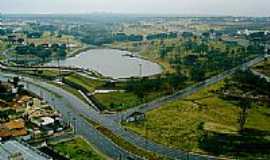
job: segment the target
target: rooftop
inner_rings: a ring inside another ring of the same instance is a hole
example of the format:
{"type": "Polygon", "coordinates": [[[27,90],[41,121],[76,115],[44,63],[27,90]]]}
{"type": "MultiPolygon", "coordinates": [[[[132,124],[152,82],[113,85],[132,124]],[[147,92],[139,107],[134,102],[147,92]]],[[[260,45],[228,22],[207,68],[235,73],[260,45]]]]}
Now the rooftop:
{"type": "Polygon", "coordinates": [[[25,144],[23,144],[19,142],[14,140],[10,140],[2,144],[1,142],[0,145],[0,154],[1,160],[9,160],[11,156],[16,154],[22,156],[24,160],[50,160],[51,158],[44,154],[40,152],[25,144]]]}
{"type": "Polygon", "coordinates": [[[27,132],[25,128],[25,124],[23,120],[21,119],[17,119],[19,120],[14,120],[6,123],[0,124],[0,137],[11,137],[22,136],[27,135],[27,132]]]}

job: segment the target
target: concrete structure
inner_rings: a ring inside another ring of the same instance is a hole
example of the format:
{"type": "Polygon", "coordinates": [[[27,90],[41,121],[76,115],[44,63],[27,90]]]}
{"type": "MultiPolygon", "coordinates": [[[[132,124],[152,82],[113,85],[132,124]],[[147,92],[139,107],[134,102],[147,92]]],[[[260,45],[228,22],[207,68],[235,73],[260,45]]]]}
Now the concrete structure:
{"type": "Polygon", "coordinates": [[[135,112],[132,114],[128,117],[127,116],[126,122],[130,122],[143,121],[145,118],[145,114],[140,112],[135,112]]]}
{"type": "Polygon", "coordinates": [[[26,144],[23,144],[19,142],[14,140],[10,140],[3,143],[0,143],[0,160],[52,160],[52,158],[37,150],[26,144]]]}

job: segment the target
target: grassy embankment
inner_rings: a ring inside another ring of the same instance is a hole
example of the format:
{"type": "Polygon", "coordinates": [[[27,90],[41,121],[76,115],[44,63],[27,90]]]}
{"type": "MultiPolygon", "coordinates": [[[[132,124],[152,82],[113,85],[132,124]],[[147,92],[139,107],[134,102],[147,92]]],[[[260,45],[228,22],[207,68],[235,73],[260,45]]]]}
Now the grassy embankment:
{"type": "Polygon", "coordinates": [[[137,147],[130,143],[126,141],[120,137],[114,134],[113,132],[106,128],[91,120],[83,115],[82,115],[86,120],[86,121],[94,127],[101,133],[105,136],[109,138],[113,142],[120,147],[126,150],[131,153],[132,153],[141,157],[144,157],[150,160],[163,160],[164,158],[157,155],[153,153],[149,152],[137,147]]]}
{"type": "MultiPolygon", "coordinates": [[[[117,49],[126,50],[132,52],[138,53],[141,57],[147,60],[151,61],[160,65],[163,70],[163,73],[174,73],[175,71],[168,61],[159,57],[158,49],[159,49],[158,47],[150,43],[152,42],[150,41],[146,42],[143,42],[143,44],[139,44],[136,42],[116,42],[109,46],[109,47],[117,49]]],[[[178,40],[176,39],[172,39],[174,40],[164,40],[164,43],[169,44],[173,43],[174,42],[178,40]]],[[[159,41],[155,42],[158,43],[159,41]]]]}
{"type": "Polygon", "coordinates": [[[66,142],[59,143],[55,145],[52,146],[54,150],[55,150],[62,155],[64,155],[68,157],[73,160],[90,160],[88,159],[95,160],[103,160],[108,159],[108,158],[98,151],[85,140],[84,139],[80,137],[76,137],[76,138],[66,142]]]}
{"type": "Polygon", "coordinates": [[[76,88],[81,88],[89,93],[95,93],[93,92],[100,89],[103,90],[119,90],[115,92],[105,93],[97,93],[93,94],[93,96],[101,105],[101,110],[118,111],[120,111],[137,106],[143,103],[144,102],[148,102],[153,100],[164,95],[165,93],[157,91],[150,92],[145,96],[143,100],[136,95],[135,93],[127,91],[122,91],[126,89],[127,82],[118,82],[113,84],[100,81],[101,80],[95,80],[76,74],[72,74],[70,75],[65,77],[65,82],[66,80],[67,84],[71,83],[71,87],[72,86],[76,88]]]}
{"type": "Polygon", "coordinates": [[[232,157],[234,158],[238,157],[241,159],[254,159],[260,157],[263,159],[269,159],[270,128],[270,108],[265,105],[253,104],[253,106],[250,110],[246,125],[245,127],[247,131],[243,135],[239,133],[238,120],[239,120],[240,108],[238,103],[221,98],[213,92],[220,89],[224,84],[224,82],[220,82],[183,99],[171,102],[158,109],[151,111],[146,114],[146,120],[142,122],[124,124],[126,128],[127,128],[158,143],[174,148],[182,149],[188,151],[197,152],[205,154],[212,154],[218,156],[232,157]],[[206,143],[202,143],[202,133],[206,132],[210,139],[206,143]]]}
{"type": "Polygon", "coordinates": [[[66,80],[72,83],[77,84],[86,90],[91,93],[95,91],[97,89],[103,85],[104,85],[104,82],[97,80],[91,79],[78,74],[74,74],[76,73],[70,75],[66,77],[65,76],[65,80],[66,80]]]}
{"type": "MultiPolygon", "coordinates": [[[[4,41],[0,40],[0,52],[4,51],[7,47],[7,45],[4,41]]],[[[0,61],[4,60],[4,56],[0,55],[0,61]]]]}
{"type": "Polygon", "coordinates": [[[259,72],[266,75],[266,76],[270,77],[270,59],[267,60],[253,67],[253,69],[254,69],[259,72]]]}
{"type": "MultiPolygon", "coordinates": [[[[103,108],[100,109],[104,110],[119,110],[129,108],[138,105],[139,103],[138,97],[134,94],[133,93],[117,92],[114,92],[110,93],[98,93],[93,96],[100,102],[103,108]]],[[[117,84],[113,87],[109,86],[105,86],[106,83],[99,80],[94,80],[77,74],[73,74],[66,77],[64,79],[73,84],[77,85],[90,93],[94,93],[95,90],[102,89],[113,89],[115,90],[123,88],[123,84],[117,84]]]]}

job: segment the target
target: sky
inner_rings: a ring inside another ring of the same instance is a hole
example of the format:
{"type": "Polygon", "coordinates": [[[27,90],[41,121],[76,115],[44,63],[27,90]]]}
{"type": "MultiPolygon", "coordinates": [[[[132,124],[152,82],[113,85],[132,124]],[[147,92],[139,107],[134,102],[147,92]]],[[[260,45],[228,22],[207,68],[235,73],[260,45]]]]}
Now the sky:
{"type": "Polygon", "coordinates": [[[71,13],[94,13],[98,12],[115,13],[147,14],[167,14],[190,15],[217,15],[240,16],[270,16],[270,0],[0,0],[0,12],[5,13],[38,13],[42,14],[51,13],[63,14],[64,13],[68,14],[71,13]]]}

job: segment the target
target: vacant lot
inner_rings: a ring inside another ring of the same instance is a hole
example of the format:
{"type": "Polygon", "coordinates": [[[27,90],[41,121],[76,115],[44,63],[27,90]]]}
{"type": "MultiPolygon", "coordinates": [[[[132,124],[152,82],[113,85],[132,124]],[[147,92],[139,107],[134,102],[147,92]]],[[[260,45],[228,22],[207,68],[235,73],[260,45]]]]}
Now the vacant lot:
{"type": "Polygon", "coordinates": [[[0,41],[0,51],[2,51],[6,49],[6,43],[1,40],[0,41]]]}
{"type": "Polygon", "coordinates": [[[239,157],[242,159],[252,159],[260,157],[264,159],[270,158],[270,152],[269,148],[270,144],[270,108],[266,105],[252,104],[245,127],[246,131],[240,135],[238,121],[240,112],[240,108],[238,102],[223,99],[218,96],[215,91],[220,89],[224,85],[224,81],[205,89],[203,89],[197,93],[183,99],[169,103],[159,109],[150,112],[146,114],[146,120],[142,122],[124,124],[127,128],[156,142],[171,147],[196,152],[211,154],[219,156],[232,157],[239,157]]]}
{"type": "Polygon", "coordinates": [[[265,75],[270,77],[270,59],[267,60],[255,66],[254,69],[259,72],[265,74],[265,75]]]}
{"type": "Polygon", "coordinates": [[[102,109],[105,110],[124,110],[138,105],[142,102],[140,100],[135,94],[131,93],[113,92],[115,93],[101,94],[96,94],[95,96],[102,104],[104,108],[102,109]]]}
{"type": "Polygon", "coordinates": [[[95,160],[105,160],[105,158],[100,155],[95,151],[91,145],[87,143],[84,139],[80,138],[76,138],[72,140],[67,142],[60,143],[52,147],[54,148],[54,149],[64,155],[68,156],[70,159],[75,160],[90,160],[88,159],[95,160]]]}

